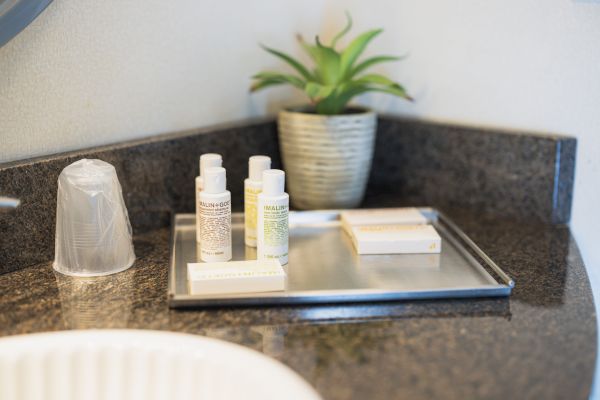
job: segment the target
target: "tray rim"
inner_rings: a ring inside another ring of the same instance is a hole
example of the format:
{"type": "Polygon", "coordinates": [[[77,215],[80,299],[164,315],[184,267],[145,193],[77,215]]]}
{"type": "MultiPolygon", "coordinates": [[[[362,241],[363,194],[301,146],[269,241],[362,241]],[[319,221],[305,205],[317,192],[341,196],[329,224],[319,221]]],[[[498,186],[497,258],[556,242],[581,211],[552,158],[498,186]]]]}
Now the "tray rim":
{"type": "MultiPolygon", "coordinates": [[[[484,285],[473,287],[468,286],[449,289],[405,290],[401,292],[387,289],[348,289],[342,294],[337,290],[307,291],[300,291],[282,294],[278,292],[271,297],[264,297],[258,298],[253,292],[245,295],[202,296],[176,293],[176,287],[175,276],[176,272],[175,257],[176,218],[194,218],[195,213],[173,213],[171,219],[170,248],[168,278],[168,303],[170,308],[204,307],[237,306],[262,306],[323,304],[342,303],[363,303],[367,302],[453,298],[498,297],[509,296],[516,282],[498,266],[476,243],[442,212],[432,207],[414,207],[426,215],[439,226],[439,221],[446,225],[452,234],[456,234],[465,244],[454,242],[456,248],[466,257],[473,257],[464,247],[465,245],[478,255],[485,263],[478,262],[484,269],[488,268],[495,272],[502,282],[498,281],[494,274],[489,274],[498,284],[484,285]],[[264,302],[266,298],[270,298],[268,302],[264,302]]],[[[343,210],[320,210],[290,211],[290,214],[318,213],[338,216],[343,210]]],[[[243,212],[234,212],[231,217],[243,218],[243,212]]]]}

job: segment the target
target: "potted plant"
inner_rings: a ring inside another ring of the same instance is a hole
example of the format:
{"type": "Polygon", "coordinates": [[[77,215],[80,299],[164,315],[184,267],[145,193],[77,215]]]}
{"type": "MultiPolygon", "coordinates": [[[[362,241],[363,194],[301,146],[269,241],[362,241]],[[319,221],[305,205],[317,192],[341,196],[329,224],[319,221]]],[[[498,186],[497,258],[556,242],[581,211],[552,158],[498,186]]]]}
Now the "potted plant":
{"type": "Polygon", "coordinates": [[[285,53],[263,46],[266,51],[284,61],[293,68],[295,74],[266,71],[254,75],[251,92],[275,85],[288,84],[303,91],[311,101],[309,105],[280,111],[278,119],[279,140],[283,163],[288,175],[288,190],[293,205],[300,209],[351,208],[359,205],[364,195],[372,162],[377,119],[375,113],[369,109],[347,105],[355,96],[368,92],[382,92],[412,100],[401,85],[380,74],[366,73],[367,69],[379,63],[399,60],[399,57],[384,55],[358,60],[371,40],[381,33],[381,29],[370,30],[358,36],[343,49],[336,50],[337,42],[346,35],[352,26],[351,16],[347,14],[347,25],[334,37],[329,45],[322,44],[317,35],[314,46],[306,42],[298,35],[299,42],[314,63],[315,68],[311,69],[285,53]]]}

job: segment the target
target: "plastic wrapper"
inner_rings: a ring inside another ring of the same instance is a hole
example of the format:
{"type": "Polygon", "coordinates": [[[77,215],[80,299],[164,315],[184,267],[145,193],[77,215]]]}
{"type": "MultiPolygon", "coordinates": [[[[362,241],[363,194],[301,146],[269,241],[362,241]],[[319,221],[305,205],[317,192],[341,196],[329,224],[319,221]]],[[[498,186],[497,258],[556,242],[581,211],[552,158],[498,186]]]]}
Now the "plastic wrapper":
{"type": "Polygon", "coordinates": [[[95,276],[106,275],[125,270],[133,264],[135,257],[132,241],[132,231],[118,178],[114,166],[101,160],[82,159],[64,168],[59,177],[58,182],[54,269],[63,274],[79,276],[95,276]]]}

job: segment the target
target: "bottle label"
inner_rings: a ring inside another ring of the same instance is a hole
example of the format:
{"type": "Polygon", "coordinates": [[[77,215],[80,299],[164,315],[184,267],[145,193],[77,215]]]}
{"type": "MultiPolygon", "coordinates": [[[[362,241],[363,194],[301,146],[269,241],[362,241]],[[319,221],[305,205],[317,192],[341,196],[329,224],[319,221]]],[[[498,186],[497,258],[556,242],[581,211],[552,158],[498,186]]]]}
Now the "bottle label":
{"type": "Polygon", "coordinates": [[[258,259],[278,259],[282,265],[286,265],[288,261],[289,220],[289,210],[288,199],[281,201],[272,202],[268,204],[261,203],[259,210],[259,217],[258,259]]]}
{"type": "Polygon", "coordinates": [[[260,192],[261,194],[261,189],[257,188],[246,187],[244,195],[244,207],[245,229],[245,235],[246,241],[250,241],[255,242],[257,238],[256,239],[257,219],[257,197],[260,192]]]}
{"type": "Polygon", "coordinates": [[[264,244],[267,246],[279,247],[280,246],[287,246],[289,233],[288,230],[288,218],[289,210],[287,205],[265,205],[263,209],[264,223],[264,244]]]}
{"type": "Polygon", "coordinates": [[[200,232],[201,237],[200,244],[202,255],[213,256],[226,255],[231,245],[231,200],[216,202],[207,202],[199,200],[198,203],[201,229],[200,232]]]}

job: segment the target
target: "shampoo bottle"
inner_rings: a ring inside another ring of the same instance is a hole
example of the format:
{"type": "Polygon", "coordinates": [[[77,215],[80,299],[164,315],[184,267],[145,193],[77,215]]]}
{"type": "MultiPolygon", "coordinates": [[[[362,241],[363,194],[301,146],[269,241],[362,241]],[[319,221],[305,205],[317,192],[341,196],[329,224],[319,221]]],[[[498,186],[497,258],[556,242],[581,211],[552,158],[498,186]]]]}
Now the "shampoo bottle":
{"type": "Polygon", "coordinates": [[[200,234],[200,257],[202,261],[209,262],[220,262],[229,261],[232,257],[231,209],[231,196],[230,192],[226,190],[226,172],[224,168],[220,167],[211,167],[204,171],[203,181],[204,187],[200,193],[198,202],[200,223],[202,228],[200,234]]]}
{"type": "Polygon", "coordinates": [[[249,174],[248,178],[244,180],[244,210],[245,232],[245,242],[246,246],[257,247],[257,196],[262,190],[262,172],[271,168],[271,161],[270,157],[257,155],[249,158],[249,174]]]}
{"type": "Polygon", "coordinates": [[[213,153],[206,153],[200,156],[199,165],[199,176],[195,178],[195,192],[196,214],[196,239],[198,243],[200,242],[201,232],[201,227],[199,213],[199,194],[203,189],[204,175],[207,168],[214,167],[222,167],[222,159],[221,155],[213,153]]]}
{"type": "Polygon", "coordinates": [[[257,259],[278,259],[281,265],[286,265],[288,262],[289,210],[289,198],[288,194],[284,192],[285,178],[284,171],[272,169],[263,172],[263,191],[258,195],[257,208],[258,206],[257,227],[257,259]]]}

